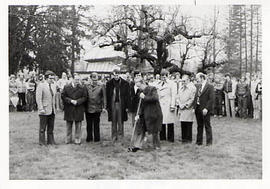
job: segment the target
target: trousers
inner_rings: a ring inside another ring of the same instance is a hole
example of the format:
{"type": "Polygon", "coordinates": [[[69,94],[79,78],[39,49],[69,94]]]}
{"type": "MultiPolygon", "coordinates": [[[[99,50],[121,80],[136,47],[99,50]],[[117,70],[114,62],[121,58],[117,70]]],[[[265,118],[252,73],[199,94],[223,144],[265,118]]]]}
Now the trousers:
{"type": "Polygon", "coordinates": [[[39,143],[40,145],[44,145],[46,144],[45,139],[45,133],[47,129],[47,144],[55,144],[54,135],[53,130],[54,132],[54,126],[55,114],[53,113],[50,115],[39,115],[40,119],[39,137],[39,143]]]}
{"type": "Polygon", "coordinates": [[[95,142],[100,141],[100,117],[101,113],[100,112],[94,113],[87,113],[86,111],[86,120],[87,126],[86,131],[87,129],[87,136],[86,141],[88,142],[93,140],[93,134],[94,136],[94,140],[95,142]]]}
{"type": "Polygon", "coordinates": [[[111,132],[112,136],[112,140],[114,141],[118,140],[119,137],[122,138],[124,137],[124,124],[122,120],[122,116],[121,107],[119,102],[115,102],[117,103],[113,103],[112,108],[112,128],[111,132]]]}
{"type": "Polygon", "coordinates": [[[197,139],[196,144],[201,145],[203,142],[203,131],[205,127],[206,135],[206,144],[208,145],[212,144],[212,129],[210,121],[210,113],[208,113],[204,116],[199,106],[197,106],[197,108],[195,110],[195,114],[197,122],[198,127],[197,128],[197,139]]]}
{"type": "Polygon", "coordinates": [[[247,97],[239,96],[238,97],[238,106],[240,118],[247,118],[247,102],[248,98],[247,97]]]}
{"type": "Polygon", "coordinates": [[[171,124],[167,124],[167,135],[166,132],[166,124],[162,124],[162,126],[160,134],[160,140],[168,140],[170,142],[174,142],[174,123],[169,123],[171,124]]]}
{"type": "Polygon", "coordinates": [[[183,122],[182,120],[181,124],[182,140],[182,142],[192,142],[192,126],[193,122],[183,122]]]}
{"type": "MultiPolygon", "coordinates": [[[[82,125],[81,121],[75,121],[75,142],[73,143],[78,144],[82,143],[81,142],[81,125],[82,125]]],[[[66,137],[66,143],[68,144],[72,142],[72,126],[74,121],[66,121],[66,132],[67,130],[66,134],[67,132],[66,137]]]]}

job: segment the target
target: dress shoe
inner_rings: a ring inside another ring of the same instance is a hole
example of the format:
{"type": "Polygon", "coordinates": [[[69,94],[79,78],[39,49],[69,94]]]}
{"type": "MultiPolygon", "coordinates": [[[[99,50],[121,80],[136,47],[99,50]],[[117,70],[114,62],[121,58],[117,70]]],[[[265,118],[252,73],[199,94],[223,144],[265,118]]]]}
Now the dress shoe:
{"type": "Polygon", "coordinates": [[[128,152],[138,152],[136,151],[140,150],[140,148],[134,147],[129,147],[128,150],[128,152]]]}

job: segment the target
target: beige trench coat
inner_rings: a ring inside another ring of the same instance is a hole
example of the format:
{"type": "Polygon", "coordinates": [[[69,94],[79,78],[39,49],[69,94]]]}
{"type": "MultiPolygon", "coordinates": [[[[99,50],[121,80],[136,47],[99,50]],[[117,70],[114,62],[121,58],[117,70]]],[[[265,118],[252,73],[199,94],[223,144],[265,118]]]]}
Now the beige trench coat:
{"type": "Polygon", "coordinates": [[[175,121],[175,115],[174,111],[171,111],[171,107],[175,107],[175,101],[176,89],[175,84],[173,81],[167,80],[164,84],[163,86],[162,83],[164,82],[160,81],[156,86],[158,90],[159,99],[162,111],[163,117],[163,124],[167,124],[174,123],[175,121]]]}
{"type": "Polygon", "coordinates": [[[192,106],[194,101],[196,90],[196,88],[194,84],[193,83],[189,83],[185,89],[184,86],[181,86],[181,87],[177,96],[176,95],[176,100],[178,103],[180,107],[179,114],[178,112],[179,119],[180,121],[187,122],[193,122],[194,120],[194,113],[193,106],[192,106]]]}

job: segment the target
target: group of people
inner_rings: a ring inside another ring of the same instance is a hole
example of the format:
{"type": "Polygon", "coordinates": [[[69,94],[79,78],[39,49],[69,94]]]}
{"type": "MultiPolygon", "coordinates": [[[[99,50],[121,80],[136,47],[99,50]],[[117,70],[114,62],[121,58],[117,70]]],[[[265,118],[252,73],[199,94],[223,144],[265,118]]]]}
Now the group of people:
{"type": "Polygon", "coordinates": [[[214,110],[213,114],[220,117],[225,116],[237,117],[246,119],[247,118],[262,119],[262,84],[261,75],[255,75],[251,77],[249,73],[245,74],[247,75],[243,75],[239,80],[229,74],[225,74],[225,78],[217,77],[213,80],[213,84],[215,89],[215,97],[214,110]]]}
{"type": "Polygon", "coordinates": [[[73,77],[68,78],[65,72],[60,79],[51,71],[47,71],[44,75],[34,76],[24,79],[24,75],[19,73],[17,81],[14,74],[10,76],[10,106],[16,107],[19,112],[28,106],[28,111],[37,110],[40,118],[39,141],[39,145],[55,144],[54,135],[54,124],[55,114],[60,110],[64,110],[64,119],[66,122],[66,143],[73,143],[72,130],[73,122],[75,125],[75,131],[74,144],[81,144],[82,128],[82,121],[86,118],[86,131],[87,133],[86,142],[95,141],[100,141],[100,117],[102,112],[107,112],[109,121],[111,122],[111,136],[113,142],[120,141],[124,138],[124,122],[128,120],[128,114],[131,114],[131,122],[133,127],[131,143],[129,151],[135,152],[143,147],[148,135],[152,136],[153,149],[160,149],[160,140],[166,140],[173,143],[175,139],[175,124],[180,121],[181,125],[181,141],[184,143],[192,143],[192,126],[196,117],[197,122],[197,132],[196,145],[203,145],[203,131],[205,128],[206,134],[206,145],[211,145],[213,141],[211,124],[210,119],[212,115],[216,116],[247,117],[251,102],[254,105],[252,110],[258,109],[261,114],[261,98],[262,94],[261,79],[257,80],[255,86],[253,80],[249,79],[245,76],[238,82],[228,74],[223,77],[217,77],[214,79],[202,73],[198,73],[194,76],[186,75],[181,75],[177,72],[171,75],[164,68],[159,75],[136,73],[132,75],[128,73],[122,75],[119,70],[114,70],[110,79],[100,79],[99,73],[91,73],[90,77],[82,77],[76,73],[73,77]],[[46,130],[47,132],[47,143],[45,137],[46,130]],[[255,90],[254,94],[250,91],[255,90]],[[19,100],[16,102],[15,97],[19,100]]]}

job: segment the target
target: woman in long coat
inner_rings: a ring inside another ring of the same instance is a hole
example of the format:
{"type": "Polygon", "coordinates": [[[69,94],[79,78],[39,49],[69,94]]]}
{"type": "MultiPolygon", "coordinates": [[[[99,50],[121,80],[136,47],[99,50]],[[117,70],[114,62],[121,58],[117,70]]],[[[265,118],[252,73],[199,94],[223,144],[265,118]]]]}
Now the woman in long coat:
{"type": "Polygon", "coordinates": [[[174,114],[175,108],[175,104],[176,86],[174,82],[167,79],[168,71],[162,69],[161,74],[161,81],[157,84],[158,94],[163,116],[163,121],[162,128],[160,134],[160,140],[167,140],[171,142],[174,142],[174,132],[175,112],[174,114]],[[167,126],[167,136],[166,133],[166,124],[167,126]]]}
{"type": "Polygon", "coordinates": [[[189,76],[187,75],[183,75],[182,80],[182,85],[177,96],[176,97],[176,101],[178,102],[179,106],[179,113],[181,125],[182,138],[182,142],[184,143],[188,142],[188,143],[192,142],[192,126],[194,119],[194,115],[193,104],[195,96],[196,90],[196,88],[194,84],[190,82],[189,76]]]}

